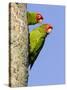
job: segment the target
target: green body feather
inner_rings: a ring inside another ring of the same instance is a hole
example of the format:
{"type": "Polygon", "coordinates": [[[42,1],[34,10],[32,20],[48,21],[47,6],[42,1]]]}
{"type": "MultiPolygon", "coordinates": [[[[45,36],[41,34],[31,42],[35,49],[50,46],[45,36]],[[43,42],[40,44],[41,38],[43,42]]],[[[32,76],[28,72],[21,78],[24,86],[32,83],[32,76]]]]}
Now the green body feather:
{"type": "Polygon", "coordinates": [[[27,15],[28,25],[33,25],[37,23],[36,16],[36,12],[27,12],[27,15]]]}
{"type": "Polygon", "coordinates": [[[37,57],[43,46],[45,41],[45,39],[47,35],[47,34],[44,29],[46,27],[43,25],[40,26],[30,32],[30,60],[29,61],[30,67],[31,69],[37,57]]]}

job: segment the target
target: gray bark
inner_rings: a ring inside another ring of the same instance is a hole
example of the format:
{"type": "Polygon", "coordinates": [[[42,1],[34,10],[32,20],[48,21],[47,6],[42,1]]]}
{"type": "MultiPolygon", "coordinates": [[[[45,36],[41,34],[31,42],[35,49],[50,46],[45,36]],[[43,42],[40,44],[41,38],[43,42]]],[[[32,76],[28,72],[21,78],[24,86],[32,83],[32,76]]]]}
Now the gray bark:
{"type": "Polygon", "coordinates": [[[9,86],[12,87],[18,87],[27,86],[28,80],[28,33],[27,20],[26,11],[27,7],[26,9],[26,4],[18,3],[10,3],[9,6],[9,86]]]}

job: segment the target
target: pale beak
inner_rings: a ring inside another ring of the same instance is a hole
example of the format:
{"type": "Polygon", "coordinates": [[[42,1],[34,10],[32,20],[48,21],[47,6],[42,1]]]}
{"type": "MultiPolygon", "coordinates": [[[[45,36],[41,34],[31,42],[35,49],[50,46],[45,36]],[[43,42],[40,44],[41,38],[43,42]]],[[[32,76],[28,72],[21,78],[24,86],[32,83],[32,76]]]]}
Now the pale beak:
{"type": "Polygon", "coordinates": [[[40,18],[39,23],[42,23],[43,19],[41,19],[40,18]]]}
{"type": "Polygon", "coordinates": [[[49,28],[47,33],[50,33],[52,30],[53,29],[49,28]]]}

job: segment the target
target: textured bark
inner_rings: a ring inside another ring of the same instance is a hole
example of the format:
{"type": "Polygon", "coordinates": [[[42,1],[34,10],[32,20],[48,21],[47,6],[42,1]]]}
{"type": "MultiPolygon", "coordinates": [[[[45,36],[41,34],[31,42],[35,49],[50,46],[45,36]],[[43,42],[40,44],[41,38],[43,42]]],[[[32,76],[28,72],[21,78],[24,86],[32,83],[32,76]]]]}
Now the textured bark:
{"type": "Polygon", "coordinates": [[[18,3],[10,3],[9,6],[9,86],[14,87],[18,87],[27,86],[28,78],[28,31],[27,24],[26,9],[26,4],[18,3]]]}

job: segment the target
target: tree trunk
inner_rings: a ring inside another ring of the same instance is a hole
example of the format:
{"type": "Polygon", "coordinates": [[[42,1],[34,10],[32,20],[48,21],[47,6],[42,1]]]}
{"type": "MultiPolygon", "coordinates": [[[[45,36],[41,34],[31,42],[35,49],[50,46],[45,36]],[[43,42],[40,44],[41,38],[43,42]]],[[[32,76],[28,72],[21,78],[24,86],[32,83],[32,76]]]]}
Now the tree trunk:
{"type": "Polygon", "coordinates": [[[10,3],[9,6],[9,86],[12,87],[18,87],[27,86],[28,80],[28,32],[27,21],[27,17],[26,13],[27,11],[26,4],[18,3],[10,3]]]}

